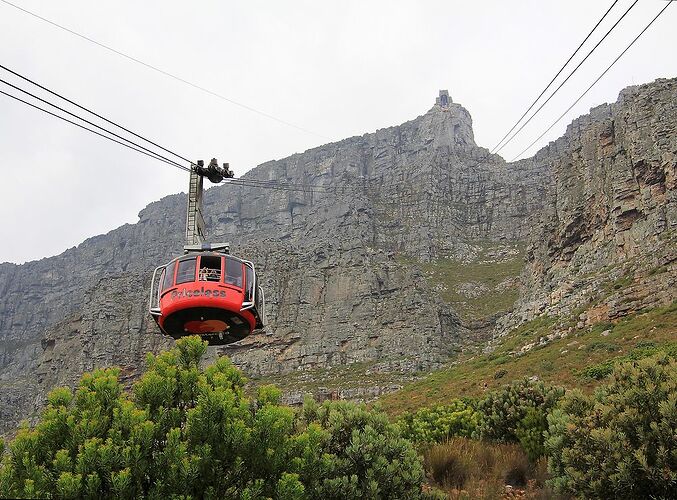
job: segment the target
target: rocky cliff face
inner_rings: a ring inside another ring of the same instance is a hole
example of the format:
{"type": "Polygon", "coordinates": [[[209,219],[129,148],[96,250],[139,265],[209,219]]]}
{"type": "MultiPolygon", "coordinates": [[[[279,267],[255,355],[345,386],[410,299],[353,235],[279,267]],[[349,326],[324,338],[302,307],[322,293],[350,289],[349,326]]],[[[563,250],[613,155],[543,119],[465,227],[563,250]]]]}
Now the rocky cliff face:
{"type": "MultiPolygon", "coordinates": [[[[415,120],[261,165],[247,174],[248,179],[293,184],[296,190],[276,190],[237,186],[216,186],[206,193],[205,208],[213,241],[231,241],[232,252],[256,261],[268,301],[268,329],[236,345],[212,351],[213,356],[226,353],[252,377],[282,377],[294,383],[328,386],[338,379],[351,382],[338,391],[348,397],[372,397],[415,373],[440,367],[452,352],[487,335],[498,318],[500,328],[564,306],[574,310],[580,301],[550,299],[564,294],[561,284],[583,289],[573,276],[639,257],[650,235],[655,248],[670,246],[670,229],[674,225],[675,132],[674,125],[675,80],[629,89],[616,104],[599,108],[573,123],[566,136],[526,161],[510,164],[475,144],[470,115],[460,104],[438,105],[415,120]],[[505,316],[518,295],[525,251],[527,262],[522,296],[513,315],[505,316]]],[[[20,265],[0,264],[0,415],[4,432],[42,403],[46,391],[55,384],[73,383],[83,371],[111,364],[119,365],[130,381],[143,367],[144,354],[169,345],[146,314],[146,293],[151,269],[181,251],[185,196],[176,194],[152,204],[141,212],[139,222],[91,239],[57,257],[20,265]]],[[[670,300],[669,279],[662,300],[670,300]]]]}
{"type": "Polygon", "coordinates": [[[629,313],[671,303],[677,296],[676,236],[677,222],[677,80],[672,79],[624,89],[616,103],[599,106],[570,124],[565,135],[520,164],[548,164],[553,174],[544,208],[530,240],[522,296],[513,314],[503,319],[508,327],[542,314],[565,317],[576,315],[579,328],[603,321],[614,320],[629,313]]]}

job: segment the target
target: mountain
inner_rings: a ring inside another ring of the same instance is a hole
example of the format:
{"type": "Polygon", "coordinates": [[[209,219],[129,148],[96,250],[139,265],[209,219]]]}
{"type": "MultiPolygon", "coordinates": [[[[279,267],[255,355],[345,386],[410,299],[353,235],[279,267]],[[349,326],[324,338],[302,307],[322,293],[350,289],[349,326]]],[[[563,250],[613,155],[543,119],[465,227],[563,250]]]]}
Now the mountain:
{"type": "MultiPolygon", "coordinates": [[[[207,190],[204,205],[211,239],[231,242],[231,253],[255,260],[267,296],[269,325],[264,332],[225,348],[211,349],[211,356],[226,354],[254,380],[281,382],[292,402],[308,389],[321,395],[366,399],[399,388],[404,382],[444,366],[453,354],[501,335],[540,315],[577,314],[584,325],[674,301],[675,168],[677,80],[673,79],[625,89],[615,104],[600,106],[572,123],[564,136],[528,159],[511,164],[475,144],[470,113],[458,103],[436,103],[426,114],[404,124],[326,145],[258,166],[244,178],[305,186],[292,191],[221,185],[207,190]]],[[[131,382],[143,366],[145,353],[169,346],[145,311],[151,269],[181,252],[186,196],[180,193],[151,204],[139,214],[139,222],[87,240],[58,256],[20,265],[0,264],[0,414],[5,432],[41,405],[47,390],[57,384],[72,384],[83,371],[110,364],[121,365],[125,379],[131,382]]]]}

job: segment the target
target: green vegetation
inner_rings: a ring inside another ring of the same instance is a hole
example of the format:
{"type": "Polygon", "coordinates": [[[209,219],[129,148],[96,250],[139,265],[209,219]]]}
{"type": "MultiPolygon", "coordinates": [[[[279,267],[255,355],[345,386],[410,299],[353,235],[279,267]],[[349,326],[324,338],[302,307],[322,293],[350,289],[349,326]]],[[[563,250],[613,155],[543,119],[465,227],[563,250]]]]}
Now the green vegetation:
{"type": "MultiPolygon", "coordinates": [[[[13,441],[6,446],[0,441],[0,497],[317,499],[400,498],[498,498],[505,494],[506,485],[523,490],[529,498],[555,497],[556,492],[581,497],[626,498],[669,498],[677,479],[677,361],[663,353],[645,359],[664,345],[654,341],[636,342],[628,362],[616,361],[607,384],[598,387],[593,397],[577,389],[567,392],[538,380],[520,379],[477,398],[455,399],[405,415],[392,424],[385,413],[348,402],[306,402],[299,410],[279,405],[280,389],[270,385],[260,386],[251,398],[244,393],[245,377],[224,357],[211,366],[199,368],[207,344],[194,337],[178,341],[174,349],[156,356],[148,355],[148,370],[127,394],[118,381],[119,369],[100,370],[84,375],[77,390],[55,389],[49,396],[49,402],[34,429],[24,424],[13,441]]],[[[608,336],[576,350],[587,355],[614,354],[624,349],[622,338],[608,336]]],[[[519,331],[524,338],[533,338],[549,320],[540,320],[519,331]]],[[[510,366],[502,354],[486,356],[486,366],[510,366]]],[[[671,309],[652,311],[652,329],[671,309]]],[[[617,325],[621,332],[631,323],[617,325]]]]}
{"type": "Polygon", "coordinates": [[[440,295],[444,301],[452,305],[461,317],[468,319],[479,319],[510,310],[518,297],[517,286],[507,286],[501,290],[499,286],[507,280],[518,276],[524,267],[523,256],[520,254],[508,259],[492,261],[483,260],[481,255],[480,260],[468,263],[449,259],[442,259],[422,265],[423,269],[433,283],[441,287],[440,295]],[[459,291],[459,287],[464,284],[473,285],[484,291],[479,291],[476,296],[469,296],[459,291]]]}
{"type": "Polygon", "coordinates": [[[490,393],[479,402],[478,407],[482,415],[478,429],[479,436],[485,439],[501,442],[519,442],[533,462],[543,454],[543,433],[547,427],[546,416],[555,406],[564,394],[563,388],[548,386],[540,381],[523,379],[517,380],[497,391],[490,393]]]}
{"type": "Polygon", "coordinates": [[[663,353],[652,357],[617,364],[608,383],[597,388],[594,395],[586,395],[578,389],[567,391],[532,380],[516,381],[478,400],[453,401],[448,407],[437,407],[406,415],[397,423],[414,431],[411,436],[420,436],[418,443],[424,454],[426,471],[436,486],[452,498],[501,498],[507,485],[523,489],[528,498],[555,498],[560,493],[566,498],[672,498],[677,480],[677,361],[663,353]],[[475,431],[469,431],[469,426],[458,423],[475,423],[475,431]],[[457,436],[471,433],[474,439],[457,436]]]}
{"type": "Polygon", "coordinates": [[[612,373],[615,366],[623,362],[640,360],[654,355],[661,352],[673,358],[677,358],[677,342],[667,342],[659,345],[651,341],[643,341],[638,343],[627,355],[615,357],[611,359],[587,367],[581,372],[582,376],[592,379],[599,380],[606,378],[612,373]]]}
{"type": "Polygon", "coordinates": [[[545,444],[549,457],[549,467],[552,477],[551,484],[559,491],[586,498],[674,498],[677,479],[677,362],[664,354],[636,362],[622,363],[615,367],[609,383],[597,389],[593,397],[576,390],[570,391],[557,409],[548,416],[549,427],[545,444]]]}
{"type": "Polygon", "coordinates": [[[499,246],[494,242],[480,242],[474,241],[472,246],[477,253],[471,262],[445,258],[426,263],[422,263],[401,255],[397,257],[400,262],[410,267],[414,265],[419,266],[428,279],[439,291],[439,296],[446,302],[452,305],[454,310],[464,319],[469,321],[486,318],[511,309],[519,295],[518,288],[508,280],[519,277],[524,265],[524,250],[521,245],[511,246],[499,246]],[[500,257],[495,255],[501,250],[510,255],[500,257]]]}
{"type": "Polygon", "coordinates": [[[677,302],[669,306],[635,314],[624,318],[614,323],[601,323],[590,329],[574,330],[566,335],[544,340],[556,329],[564,329],[575,323],[544,316],[528,322],[501,338],[494,351],[488,354],[469,353],[458,358],[453,365],[406,386],[402,390],[383,396],[380,400],[382,407],[393,416],[407,411],[414,411],[422,407],[440,405],[458,397],[478,396],[499,387],[507,381],[536,376],[547,383],[570,388],[578,387],[590,393],[599,383],[599,379],[581,375],[580,367],[591,367],[614,358],[619,358],[636,349],[640,342],[653,342],[656,351],[673,351],[677,329],[677,302]],[[521,348],[532,343],[532,348],[521,353],[521,348]]]}
{"type": "Polygon", "coordinates": [[[148,355],[148,369],[128,395],[118,381],[119,369],[100,370],[84,375],[75,393],[61,388],[49,394],[49,403],[34,429],[24,425],[6,449],[0,445],[0,497],[124,498],[270,498],[289,499],[322,498],[417,498],[422,495],[423,467],[415,448],[383,414],[352,403],[308,403],[299,411],[277,404],[281,391],[271,386],[260,387],[255,398],[246,397],[243,390],[244,377],[225,357],[203,370],[199,366],[207,344],[194,337],[177,341],[176,348],[156,356],[148,355]]]}
{"type": "Polygon", "coordinates": [[[398,421],[405,437],[417,443],[440,443],[448,440],[453,437],[471,437],[475,434],[481,415],[476,409],[472,401],[452,400],[448,404],[427,408],[423,408],[414,413],[408,413],[402,416],[398,421]]]}

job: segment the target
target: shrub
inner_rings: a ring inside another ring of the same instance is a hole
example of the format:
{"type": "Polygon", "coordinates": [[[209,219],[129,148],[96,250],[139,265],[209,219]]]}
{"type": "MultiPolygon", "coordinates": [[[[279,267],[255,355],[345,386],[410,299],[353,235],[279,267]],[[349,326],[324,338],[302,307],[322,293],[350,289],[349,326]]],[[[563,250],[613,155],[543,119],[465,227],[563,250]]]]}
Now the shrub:
{"type": "Polygon", "coordinates": [[[224,357],[202,370],[199,364],[207,346],[196,337],[179,340],[174,349],[148,359],[148,369],[129,394],[122,390],[116,369],[99,370],[84,375],[75,393],[65,389],[54,389],[36,427],[23,426],[6,448],[0,442],[0,497],[152,498],[273,498],[298,499],[362,497],[420,498],[424,476],[422,464],[412,444],[401,437],[397,426],[389,423],[384,415],[350,403],[330,403],[298,412],[278,404],[280,391],[268,385],[259,389],[257,399],[251,400],[243,394],[244,376],[224,357]]]}
{"type": "Polygon", "coordinates": [[[453,400],[449,404],[437,406],[430,408],[423,408],[414,413],[406,413],[398,422],[405,437],[417,443],[439,443],[456,436],[465,437],[471,437],[476,430],[480,415],[469,401],[453,400]]]}
{"type": "Polygon", "coordinates": [[[548,427],[546,415],[542,409],[528,407],[524,418],[520,420],[515,430],[515,434],[527,455],[530,460],[534,462],[544,454],[544,433],[548,427]]]}
{"type": "Polygon", "coordinates": [[[398,426],[390,423],[388,417],[383,413],[367,409],[365,405],[346,402],[325,402],[320,406],[307,399],[299,418],[299,425],[305,425],[317,432],[324,432],[325,438],[320,451],[325,460],[314,459],[317,463],[310,463],[301,474],[302,479],[315,493],[314,498],[419,498],[425,477],[424,470],[420,458],[411,443],[402,437],[398,426]],[[318,464],[323,472],[321,476],[317,476],[318,464]]]}
{"type": "Polygon", "coordinates": [[[526,378],[513,382],[502,389],[488,394],[478,405],[478,410],[482,411],[482,417],[478,425],[478,433],[481,438],[504,442],[520,442],[533,461],[543,452],[543,433],[547,427],[546,416],[557,403],[564,393],[563,388],[548,386],[540,381],[536,381],[526,378]]]}
{"type": "Polygon", "coordinates": [[[561,407],[548,416],[549,427],[545,444],[549,459],[549,468],[553,478],[550,483],[559,491],[585,497],[616,498],[669,498],[674,494],[677,481],[677,362],[665,355],[634,362],[624,363],[616,366],[608,384],[598,388],[593,397],[574,390],[563,399],[561,407]]]}
{"type": "Polygon", "coordinates": [[[613,372],[614,368],[617,364],[629,361],[636,361],[662,353],[673,358],[677,358],[677,342],[669,342],[661,344],[657,344],[653,341],[641,341],[626,355],[613,358],[597,364],[586,367],[581,373],[581,376],[588,379],[601,380],[608,377],[613,372]]]}

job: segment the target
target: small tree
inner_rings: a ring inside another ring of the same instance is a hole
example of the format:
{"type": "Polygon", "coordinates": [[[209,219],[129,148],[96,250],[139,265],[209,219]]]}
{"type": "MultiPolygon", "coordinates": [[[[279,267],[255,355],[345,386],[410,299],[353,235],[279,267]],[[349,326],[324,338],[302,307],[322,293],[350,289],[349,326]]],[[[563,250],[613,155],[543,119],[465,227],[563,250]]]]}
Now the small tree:
{"type": "Polygon", "coordinates": [[[482,415],[476,410],[471,402],[456,399],[445,405],[441,405],[429,408],[423,408],[414,413],[408,413],[402,416],[398,421],[405,437],[417,443],[440,443],[455,437],[471,437],[475,432],[482,415]]]}
{"type": "Polygon", "coordinates": [[[410,442],[402,437],[398,426],[390,423],[386,414],[368,409],[364,406],[346,402],[326,402],[319,406],[307,399],[301,414],[302,423],[325,433],[326,439],[323,448],[325,458],[333,457],[321,464],[320,470],[324,470],[323,477],[318,478],[315,465],[305,470],[306,483],[315,485],[314,489],[318,494],[317,498],[332,499],[357,498],[418,498],[421,494],[421,486],[425,479],[425,475],[421,459],[410,442]]]}
{"type": "Polygon", "coordinates": [[[550,483],[559,491],[587,497],[612,498],[673,498],[677,488],[677,384],[677,362],[663,355],[636,362],[625,363],[616,367],[608,384],[598,388],[594,396],[587,396],[578,391],[573,391],[562,401],[561,408],[554,410],[548,418],[549,427],[545,444],[549,457],[549,468],[553,478],[550,483]]]}
{"type": "Polygon", "coordinates": [[[543,453],[544,432],[547,428],[546,416],[553,409],[564,394],[564,390],[559,387],[548,386],[542,382],[525,378],[513,382],[502,389],[491,393],[478,403],[478,408],[482,414],[482,418],[478,426],[478,434],[481,438],[495,440],[501,442],[520,442],[531,459],[534,460],[543,453]]]}

